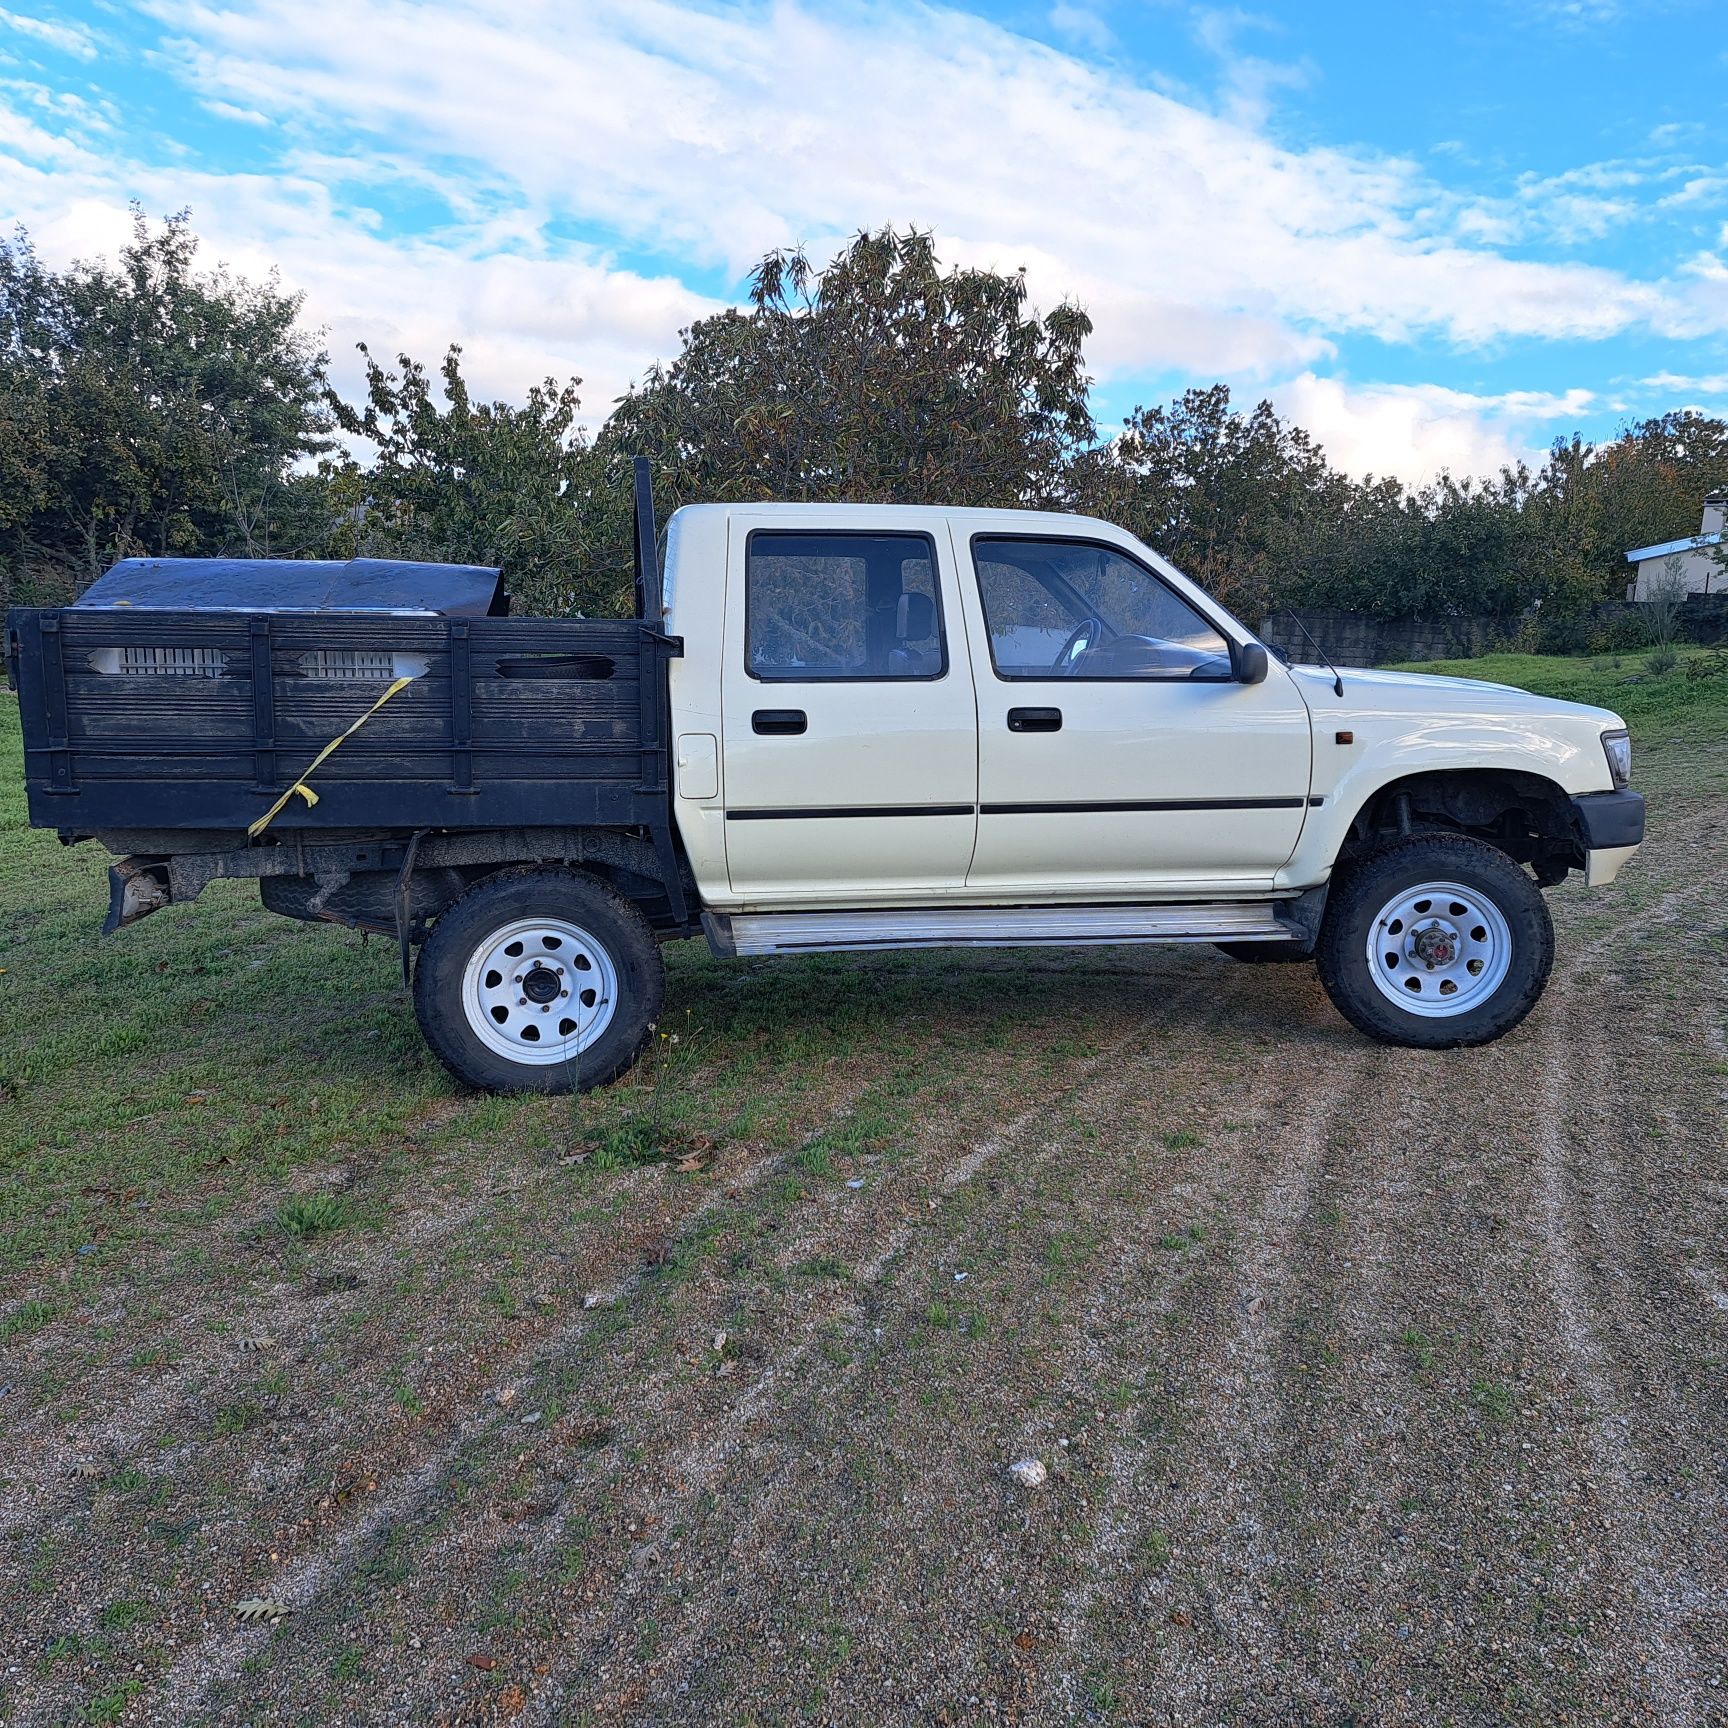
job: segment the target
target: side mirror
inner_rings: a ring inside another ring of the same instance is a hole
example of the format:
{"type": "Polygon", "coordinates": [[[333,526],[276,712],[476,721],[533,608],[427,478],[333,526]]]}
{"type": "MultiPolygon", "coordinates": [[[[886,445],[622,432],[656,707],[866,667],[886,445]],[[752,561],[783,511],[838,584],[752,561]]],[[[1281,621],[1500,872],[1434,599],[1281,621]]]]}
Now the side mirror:
{"type": "Polygon", "coordinates": [[[1266,681],[1269,669],[1269,659],[1267,649],[1258,642],[1236,645],[1234,653],[1235,678],[1239,683],[1251,685],[1266,681]]]}

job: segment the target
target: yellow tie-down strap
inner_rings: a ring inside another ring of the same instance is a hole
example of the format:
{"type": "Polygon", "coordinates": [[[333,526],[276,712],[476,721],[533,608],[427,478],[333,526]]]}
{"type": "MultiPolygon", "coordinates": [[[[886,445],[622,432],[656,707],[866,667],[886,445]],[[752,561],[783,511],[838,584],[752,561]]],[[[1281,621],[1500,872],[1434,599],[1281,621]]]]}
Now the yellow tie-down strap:
{"type": "Polygon", "coordinates": [[[305,782],[325,760],[326,761],[345,740],[358,730],[391,699],[413,681],[413,674],[397,678],[369,709],[323,748],[303,773],[276,801],[266,813],[248,826],[249,838],[257,838],[296,795],[302,797],[310,808],[319,801],[318,796],[305,782]]]}

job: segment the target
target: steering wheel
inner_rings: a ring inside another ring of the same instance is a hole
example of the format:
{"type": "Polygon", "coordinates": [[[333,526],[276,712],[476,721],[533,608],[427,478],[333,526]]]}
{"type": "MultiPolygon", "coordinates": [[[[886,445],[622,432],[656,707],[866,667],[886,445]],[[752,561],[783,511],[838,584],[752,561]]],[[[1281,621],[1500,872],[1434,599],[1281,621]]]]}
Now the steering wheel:
{"type": "Polygon", "coordinates": [[[1102,620],[1095,615],[1089,615],[1075,627],[1052,662],[1052,670],[1061,671],[1070,670],[1104,635],[1105,627],[1102,620]]]}

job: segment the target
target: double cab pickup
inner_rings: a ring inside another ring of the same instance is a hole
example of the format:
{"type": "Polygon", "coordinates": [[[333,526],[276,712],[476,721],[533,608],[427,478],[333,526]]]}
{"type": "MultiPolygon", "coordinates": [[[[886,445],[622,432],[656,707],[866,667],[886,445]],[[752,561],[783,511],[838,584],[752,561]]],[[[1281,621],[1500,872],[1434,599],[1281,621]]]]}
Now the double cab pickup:
{"type": "Polygon", "coordinates": [[[637,467],[637,617],[618,621],[511,617],[495,571],[379,562],[127,561],[71,606],[8,615],[8,663],[21,700],[31,821],[112,852],[110,929],[197,894],[214,878],[255,877],[271,910],[387,934],[399,943],[424,1036],[459,1080],[487,1090],[585,1090],[633,1063],[663,1007],[662,943],[701,933],[721,956],[962,946],[1212,943],[1239,960],[1311,960],[1338,1012],[1368,1037],[1426,1049],[1481,1044],[1514,1028],[1542,994],[1554,940],[1543,892],[1577,870],[1589,887],[1611,882],[1644,837],[1625,726],[1614,713],[1472,680],[1290,664],[1154,550],[1104,520],[1042,512],[837,504],[711,504],[678,509],[657,546],[646,474],[637,467]]]}

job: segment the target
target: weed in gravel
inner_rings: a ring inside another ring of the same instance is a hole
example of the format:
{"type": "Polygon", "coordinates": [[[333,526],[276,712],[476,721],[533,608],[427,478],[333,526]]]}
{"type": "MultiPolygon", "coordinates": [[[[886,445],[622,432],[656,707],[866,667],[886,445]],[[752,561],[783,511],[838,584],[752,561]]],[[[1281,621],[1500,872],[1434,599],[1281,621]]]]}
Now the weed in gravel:
{"type": "MultiPolygon", "coordinates": [[[[582,1152],[591,1170],[613,1170],[657,1162],[691,1149],[697,1143],[688,1121],[702,1094],[694,1082],[699,1060],[699,1037],[686,1013],[682,1027],[675,1031],[657,1029],[641,1060],[619,1089],[633,1100],[621,1115],[583,1133],[582,1152]]],[[[572,1123],[580,1133],[594,1111],[607,1107],[606,1102],[577,1095],[572,1101],[572,1123]]],[[[699,1141],[704,1152],[712,1146],[712,1140],[704,1134],[699,1141]]]]}
{"type": "Polygon", "coordinates": [[[352,1221],[352,1211],[345,1197],[337,1194],[322,1193],[291,1197],[279,1206],[275,1215],[278,1228],[292,1239],[302,1240],[339,1230],[352,1221]]]}
{"type": "Polygon", "coordinates": [[[1511,1419],[1514,1408],[1514,1396],[1512,1390],[1502,1382],[1478,1378],[1472,1382],[1471,1391],[1472,1402],[1494,1423],[1503,1423],[1511,1419]]]}
{"type": "Polygon", "coordinates": [[[1114,1678],[1106,1673],[1094,1672],[1084,1682],[1088,1704],[1094,1712],[1107,1718],[1115,1715],[1120,1707],[1120,1698],[1114,1678]]]}
{"type": "Polygon", "coordinates": [[[213,1425],[214,1434],[222,1437],[239,1435],[256,1426],[262,1416],[260,1405],[248,1400],[242,1400],[223,1406],[216,1414],[213,1425]]]}
{"type": "Polygon", "coordinates": [[[1176,1151],[1199,1148],[1204,1145],[1204,1141],[1198,1134],[1186,1129],[1180,1129],[1163,1135],[1163,1144],[1167,1150],[1176,1151]]]}
{"type": "Polygon", "coordinates": [[[572,1521],[565,1544],[558,1551],[553,1574],[561,1584],[574,1584],[580,1582],[587,1571],[587,1546],[586,1525],[580,1521],[572,1521]]]}
{"type": "Polygon", "coordinates": [[[64,1634],[53,1639],[49,1644],[43,1656],[42,1663],[45,1670],[57,1661],[77,1657],[83,1653],[85,1647],[82,1639],[76,1634],[64,1634]]]}
{"type": "Polygon", "coordinates": [[[81,1714],[81,1720],[101,1728],[120,1721],[129,1703],[142,1689],[142,1683],[131,1678],[90,1697],[81,1714]]]}
{"type": "Polygon", "coordinates": [[[804,1148],[793,1158],[794,1165],[812,1176],[825,1177],[833,1174],[833,1160],[826,1146],[819,1139],[804,1148]]]}
{"type": "Polygon", "coordinates": [[[1160,1571],[1167,1569],[1171,1558],[1172,1546],[1169,1536],[1161,1530],[1152,1529],[1145,1532],[1139,1542],[1139,1553],[1142,1564],[1149,1570],[1160,1571]]]}
{"type": "Polygon", "coordinates": [[[123,1630],[132,1626],[144,1615],[146,1606],[143,1602],[130,1599],[117,1599],[104,1606],[99,1615],[100,1624],[107,1630],[123,1630]]]}
{"type": "Polygon", "coordinates": [[[34,1330],[54,1318],[58,1310],[53,1303],[37,1299],[29,1299],[0,1321],[0,1338],[9,1338],[34,1330]]]}
{"type": "Polygon", "coordinates": [[[1430,1337],[1413,1325],[1405,1327],[1399,1335],[1399,1341],[1409,1353],[1415,1367],[1423,1371],[1432,1370],[1436,1359],[1435,1345],[1430,1337]]]}
{"type": "Polygon", "coordinates": [[[793,1271],[798,1277],[806,1279],[827,1279],[846,1281],[850,1275],[843,1263],[834,1255],[819,1255],[805,1259],[794,1266],[793,1271]]]}

